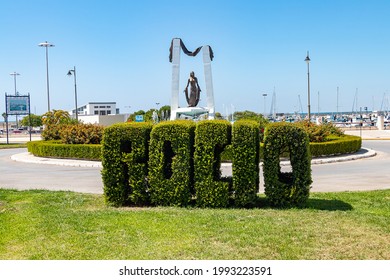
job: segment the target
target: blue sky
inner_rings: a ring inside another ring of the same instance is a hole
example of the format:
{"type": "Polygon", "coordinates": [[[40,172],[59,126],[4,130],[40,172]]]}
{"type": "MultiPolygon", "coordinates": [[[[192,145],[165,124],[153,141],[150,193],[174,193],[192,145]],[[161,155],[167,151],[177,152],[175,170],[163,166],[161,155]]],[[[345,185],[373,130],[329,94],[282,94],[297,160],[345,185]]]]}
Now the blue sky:
{"type": "MultiPolygon", "coordinates": [[[[267,93],[266,112],[270,111],[271,96],[274,89],[276,93],[276,107],[278,112],[290,112],[299,111],[298,94],[301,98],[303,112],[307,112],[307,67],[305,62],[306,52],[310,51],[311,102],[312,112],[317,112],[319,95],[320,111],[336,111],[337,86],[339,89],[339,110],[351,111],[356,90],[358,94],[358,106],[380,109],[384,93],[389,93],[390,73],[390,1],[351,1],[345,0],[331,1],[265,1],[261,0],[217,1],[180,1],[70,0],[64,1],[34,0],[0,1],[0,92],[14,93],[14,79],[9,74],[15,71],[21,74],[17,79],[17,91],[22,94],[31,93],[32,113],[43,114],[47,108],[45,50],[36,46],[45,40],[56,45],[49,50],[50,96],[51,108],[69,110],[74,107],[74,89],[73,78],[66,76],[68,70],[77,67],[78,105],[97,101],[115,101],[122,112],[129,112],[156,107],[156,102],[169,105],[171,92],[171,65],[168,59],[171,38],[180,37],[190,51],[202,45],[211,45],[215,56],[212,66],[216,110],[222,112],[226,109],[264,111],[263,93],[267,93]]],[[[201,56],[193,58],[181,55],[181,91],[183,90],[190,71],[194,71],[200,82],[200,87],[205,89],[201,56]]],[[[5,112],[4,97],[0,97],[0,111],[5,112]]],[[[184,96],[180,96],[180,106],[186,106],[184,96]]],[[[205,97],[199,105],[205,105],[205,97]]]]}

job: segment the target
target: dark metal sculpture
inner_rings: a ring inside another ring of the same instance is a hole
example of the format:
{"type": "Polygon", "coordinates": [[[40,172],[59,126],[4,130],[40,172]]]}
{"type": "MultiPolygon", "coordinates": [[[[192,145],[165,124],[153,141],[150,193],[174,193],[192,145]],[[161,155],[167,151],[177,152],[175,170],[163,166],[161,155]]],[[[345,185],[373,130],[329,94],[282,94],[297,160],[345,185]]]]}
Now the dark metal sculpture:
{"type": "Polygon", "coordinates": [[[200,98],[200,94],[201,90],[199,86],[197,78],[195,76],[194,72],[192,71],[188,80],[187,85],[184,91],[188,105],[188,107],[195,107],[198,105],[200,98]],[[190,84],[190,96],[188,93],[188,87],[190,84]]]}

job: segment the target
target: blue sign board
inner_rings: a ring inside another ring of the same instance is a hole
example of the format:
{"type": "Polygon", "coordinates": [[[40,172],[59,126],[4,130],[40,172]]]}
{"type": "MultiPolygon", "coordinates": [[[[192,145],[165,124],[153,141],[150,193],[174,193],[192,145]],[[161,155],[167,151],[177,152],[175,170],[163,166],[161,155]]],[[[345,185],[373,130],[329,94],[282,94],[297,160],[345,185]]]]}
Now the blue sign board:
{"type": "Polygon", "coordinates": [[[144,116],[142,115],[136,115],[135,117],[135,121],[138,122],[143,122],[144,120],[144,116]]]}

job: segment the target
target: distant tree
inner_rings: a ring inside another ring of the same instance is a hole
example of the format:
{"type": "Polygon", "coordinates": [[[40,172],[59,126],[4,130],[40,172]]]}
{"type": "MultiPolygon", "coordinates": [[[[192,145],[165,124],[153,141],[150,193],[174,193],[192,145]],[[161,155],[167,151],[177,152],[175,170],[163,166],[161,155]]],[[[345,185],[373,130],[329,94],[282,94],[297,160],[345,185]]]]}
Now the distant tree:
{"type": "Polygon", "coordinates": [[[49,125],[68,124],[73,124],[77,123],[77,120],[71,118],[69,112],[62,110],[54,110],[52,111],[46,112],[42,117],[42,121],[44,125],[49,125]]]}
{"type": "Polygon", "coordinates": [[[247,111],[239,112],[235,112],[234,115],[234,120],[237,120],[246,119],[258,121],[262,127],[269,123],[268,119],[264,118],[262,114],[254,113],[256,112],[249,111],[245,110],[247,111]]]}
{"type": "Polygon", "coordinates": [[[160,120],[169,120],[170,118],[171,111],[171,107],[169,105],[165,105],[163,106],[159,109],[158,114],[160,120]]]}
{"type": "Polygon", "coordinates": [[[216,112],[215,115],[215,119],[220,120],[224,119],[223,118],[222,114],[220,112],[216,112]]]}
{"type": "Polygon", "coordinates": [[[144,110],[140,110],[138,111],[137,111],[131,114],[130,115],[127,120],[127,122],[130,122],[135,121],[136,116],[139,115],[143,115],[143,116],[145,115],[145,111],[144,110]]]}
{"type": "Polygon", "coordinates": [[[23,126],[27,127],[29,126],[34,127],[38,127],[42,126],[42,116],[36,115],[34,114],[30,114],[30,116],[26,116],[20,121],[20,125],[23,126]],[[31,124],[30,122],[31,119],[31,124]]]}

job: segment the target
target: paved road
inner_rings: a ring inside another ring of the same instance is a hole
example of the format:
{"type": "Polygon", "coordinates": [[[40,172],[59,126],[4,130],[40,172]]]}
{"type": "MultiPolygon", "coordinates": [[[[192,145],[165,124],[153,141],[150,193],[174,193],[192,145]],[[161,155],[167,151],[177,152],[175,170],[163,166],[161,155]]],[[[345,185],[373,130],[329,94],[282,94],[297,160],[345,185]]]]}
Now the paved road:
{"type": "Polygon", "coordinates": [[[16,153],[26,152],[26,149],[12,149],[8,150],[0,150],[0,188],[30,189],[66,190],[89,193],[103,193],[103,186],[99,168],[77,167],[70,167],[51,165],[16,162],[11,160],[10,156],[16,153]]]}
{"type": "MultiPolygon", "coordinates": [[[[66,190],[90,193],[103,193],[103,185],[101,181],[100,168],[92,167],[71,167],[41,164],[26,163],[16,162],[9,159],[12,154],[24,152],[26,149],[15,149],[11,150],[0,150],[0,188],[32,189],[37,188],[53,190],[66,190]]],[[[382,140],[373,140],[371,141],[363,141],[363,147],[369,148],[377,151],[377,156],[369,158],[346,162],[312,165],[312,175],[313,179],[312,192],[345,191],[380,189],[386,189],[390,188],[390,174],[388,170],[390,166],[390,141],[382,140]]],[[[263,184],[264,180],[261,176],[260,183],[260,192],[264,191],[263,184]]],[[[231,174],[231,169],[223,170],[223,174],[227,175],[231,174]]]]}

